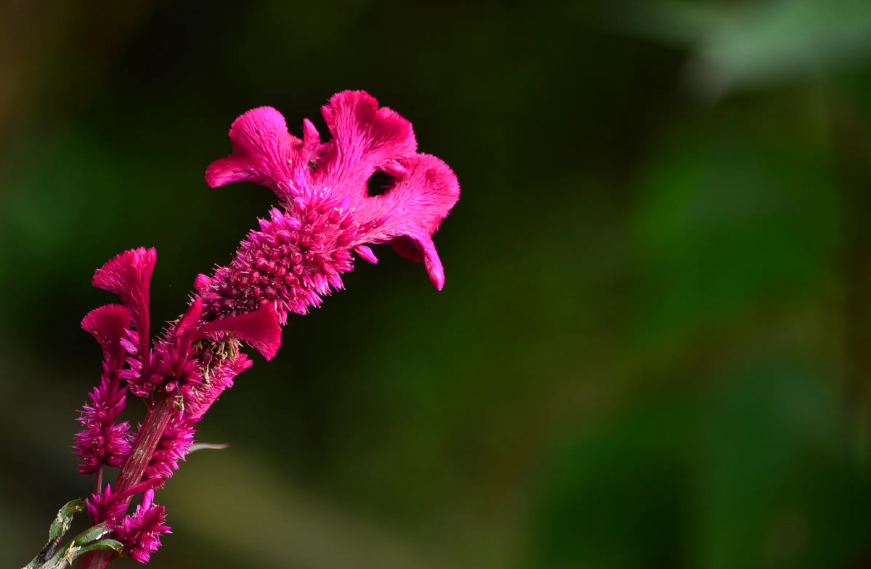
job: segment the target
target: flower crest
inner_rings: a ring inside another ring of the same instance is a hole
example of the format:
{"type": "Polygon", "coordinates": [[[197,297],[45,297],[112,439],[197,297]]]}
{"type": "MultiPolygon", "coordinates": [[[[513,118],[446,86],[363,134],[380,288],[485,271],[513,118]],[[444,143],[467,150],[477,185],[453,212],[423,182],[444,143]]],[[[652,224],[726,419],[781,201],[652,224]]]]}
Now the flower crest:
{"type": "Polygon", "coordinates": [[[304,120],[301,139],[289,134],[283,115],[270,106],[247,111],[233,123],[230,133],[234,153],[213,163],[206,172],[206,181],[212,188],[236,181],[251,181],[273,189],[285,211],[274,209],[269,220],[262,220],[260,230],[253,232],[239,250],[232,265],[218,270],[212,278],[203,277],[198,288],[208,305],[213,318],[221,318],[258,309],[263,303],[274,302],[283,321],[288,310],[302,314],[320,303],[320,296],[343,287],[338,274],[352,269],[351,250],[370,262],[378,261],[366,244],[390,243],[403,257],[423,262],[432,283],[441,290],[445,273],[431,237],[459,197],[459,186],[452,170],[437,157],[416,153],[417,146],[411,123],[389,108],[379,108],[376,100],[363,91],[345,91],[334,96],[321,110],[332,138],[323,144],[312,122],[304,120]],[[378,170],[391,178],[384,194],[368,196],[367,181],[378,170]]]}

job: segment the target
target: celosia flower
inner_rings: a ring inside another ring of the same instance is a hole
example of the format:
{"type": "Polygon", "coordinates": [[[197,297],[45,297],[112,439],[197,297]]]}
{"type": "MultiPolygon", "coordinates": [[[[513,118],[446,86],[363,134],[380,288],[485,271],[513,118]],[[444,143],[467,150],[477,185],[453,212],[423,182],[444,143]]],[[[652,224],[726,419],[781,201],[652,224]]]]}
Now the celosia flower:
{"type": "Polygon", "coordinates": [[[154,490],[149,489],[143,493],[142,501],[133,515],[125,516],[120,524],[114,526],[115,537],[123,544],[125,553],[140,563],[148,563],[151,554],[161,546],[160,534],[171,533],[169,526],[165,525],[165,507],[153,504],[154,490]]]}
{"type": "MultiPolygon", "coordinates": [[[[453,172],[438,158],[417,152],[411,124],[364,92],[339,92],[322,111],[333,139],[322,144],[312,122],[304,120],[302,140],[289,134],[282,116],[272,108],[257,108],[236,119],[229,133],[235,153],[210,165],[205,178],[213,188],[234,181],[250,180],[274,189],[280,203],[240,245],[233,261],[210,276],[199,275],[193,284],[196,291],[187,310],[152,343],[148,310],[150,278],[156,262],[156,250],[140,248],[117,255],[96,272],[92,284],[121,296],[124,305],[99,308],[86,317],[82,326],[97,337],[104,349],[103,375],[80,419],[86,429],[76,436],[75,453],[83,459],[78,469],[86,474],[101,472],[102,465],[122,466],[115,493],[109,485],[86,501],[93,523],[108,522],[129,556],[143,564],[160,545],[160,535],[168,532],[163,507],[153,504],[154,488],[161,486],[190,450],[199,420],[215,401],[252,362],[239,348],[244,341],[270,360],[279,348],[281,327],[290,312],[304,314],[332,290],[344,287],[340,275],[353,269],[353,253],[373,263],[378,261],[367,244],[390,243],[403,257],[422,262],[438,290],[444,285],[444,273],[431,237],[458,198],[459,188],[453,172]],[[127,423],[115,423],[124,407],[125,392],[147,399],[148,413],[131,447],[127,423]],[[393,179],[382,194],[370,197],[366,183],[377,170],[393,179]],[[144,497],[133,515],[122,517],[133,495],[142,492],[144,497]]],[[[90,569],[102,568],[112,559],[109,552],[90,552],[82,563],[90,569]]]]}
{"type": "Polygon", "coordinates": [[[323,144],[312,122],[304,120],[302,140],[289,134],[282,114],[269,107],[254,109],[235,120],[229,133],[235,153],[210,165],[205,178],[212,188],[234,181],[250,181],[272,188],[281,202],[282,210],[272,209],[270,219],[260,221],[260,231],[253,231],[240,246],[231,265],[217,269],[212,277],[200,276],[196,285],[207,306],[203,319],[219,319],[252,311],[273,302],[283,323],[289,310],[304,315],[310,306],[319,306],[322,295],[343,287],[339,274],[352,269],[352,251],[369,262],[378,261],[366,243],[390,243],[401,255],[415,261],[423,261],[432,283],[441,290],[445,274],[431,237],[458,198],[459,188],[455,175],[440,159],[416,152],[416,143],[411,124],[389,108],[378,108],[377,101],[367,93],[346,91],[336,95],[321,110],[333,139],[323,144]],[[372,196],[367,195],[367,180],[378,170],[393,178],[384,194],[372,196]]]}

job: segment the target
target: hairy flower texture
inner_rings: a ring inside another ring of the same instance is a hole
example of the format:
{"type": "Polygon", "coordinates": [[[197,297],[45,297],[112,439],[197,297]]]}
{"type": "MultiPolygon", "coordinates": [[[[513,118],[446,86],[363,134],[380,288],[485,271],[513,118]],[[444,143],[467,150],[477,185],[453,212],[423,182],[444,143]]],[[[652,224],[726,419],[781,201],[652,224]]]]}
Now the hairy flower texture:
{"type": "Polygon", "coordinates": [[[161,545],[160,534],[171,533],[169,526],[165,525],[165,508],[153,503],[154,489],[148,489],[143,494],[142,500],[135,513],[124,517],[120,524],[113,526],[114,534],[122,544],[125,552],[133,559],[140,563],[147,563],[150,559],[150,554],[158,549],[161,545]]]}
{"type": "Polygon", "coordinates": [[[131,449],[128,422],[115,423],[125,407],[125,388],[120,387],[119,372],[124,363],[125,351],[121,341],[122,335],[131,318],[131,312],[123,306],[107,305],[92,311],[82,320],[82,328],[94,335],[103,348],[103,373],[99,383],[89,395],[90,403],[85,405],[78,420],[85,428],[76,435],[73,454],[81,459],[77,470],[86,475],[95,474],[101,466],[122,467],[131,449]]]}
{"type": "Polygon", "coordinates": [[[270,211],[270,219],[260,221],[259,231],[254,231],[243,241],[230,265],[216,269],[211,277],[200,275],[195,286],[205,302],[204,320],[222,319],[253,311],[273,303],[283,324],[289,311],[304,315],[310,306],[318,306],[331,289],[343,289],[340,274],[353,269],[352,251],[373,264],[377,259],[367,244],[389,243],[403,256],[414,261],[423,261],[430,279],[439,290],[444,284],[444,272],[431,237],[459,197],[459,187],[453,171],[437,157],[416,153],[416,142],[411,124],[390,108],[379,108],[376,100],[363,91],[346,91],[335,95],[321,111],[333,139],[323,144],[310,120],[304,120],[302,140],[289,134],[283,116],[273,108],[265,107],[246,112],[233,123],[230,133],[234,154],[213,163],[207,170],[206,181],[212,188],[236,181],[251,181],[273,189],[283,208],[270,211]],[[367,181],[378,170],[392,178],[384,194],[368,196],[367,181]]]}
{"type": "Polygon", "coordinates": [[[156,261],[156,249],[139,249],[125,251],[109,261],[100,269],[96,271],[92,281],[93,285],[118,295],[131,313],[133,328],[128,331],[129,341],[125,341],[124,346],[139,359],[130,362],[139,375],[148,378],[150,362],[149,317],[149,290],[150,280],[156,261]]]}

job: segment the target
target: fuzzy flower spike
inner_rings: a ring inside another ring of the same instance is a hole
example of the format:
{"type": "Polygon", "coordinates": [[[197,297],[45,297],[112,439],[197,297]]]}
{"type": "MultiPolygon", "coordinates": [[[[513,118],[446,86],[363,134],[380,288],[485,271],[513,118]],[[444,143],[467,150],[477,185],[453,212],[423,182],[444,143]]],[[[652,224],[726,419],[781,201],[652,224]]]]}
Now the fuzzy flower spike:
{"type": "Polygon", "coordinates": [[[269,220],[260,220],[260,231],[254,231],[241,244],[231,265],[217,269],[211,278],[201,274],[196,286],[204,301],[203,319],[209,321],[252,311],[272,302],[283,324],[289,311],[304,315],[310,306],[318,306],[331,289],[344,288],[339,274],[353,269],[352,251],[373,264],[377,259],[367,244],[389,243],[405,258],[423,262],[432,283],[441,290],[445,274],[431,237],[460,195],[454,172],[438,158],[416,152],[416,143],[411,124],[388,107],[379,108],[376,100],[363,91],[346,91],[336,95],[321,109],[333,140],[322,143],[312,122],[304,120],[302,140],[288,133],[284,117],[273,108],[264,107],[248,111],[234,122],[230,131],[234,154],[213,163],[206,172],[206,182],[214,188],[235,181],[251,181],[271,188],[279,198],[282,209],[273,209],[269,220]],[[369,196],[367,190],[367,181],[378,170],[392,178],[383,195],[369,196]]]}

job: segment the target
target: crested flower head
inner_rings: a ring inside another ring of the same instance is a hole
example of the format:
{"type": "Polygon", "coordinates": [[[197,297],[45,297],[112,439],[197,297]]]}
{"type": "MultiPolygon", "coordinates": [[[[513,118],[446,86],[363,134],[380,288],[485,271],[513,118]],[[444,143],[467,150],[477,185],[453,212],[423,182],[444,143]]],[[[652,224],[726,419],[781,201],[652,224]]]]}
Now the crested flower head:
{"type": "Polygon", "coordinates": [[[416,152],[416,143],[411,124],[391,109],[379,107],[375,99],[363,91],[345,91],[334,96],[322,111],[332,138],[323,144],[312,122],[304,120],[302,140],[288,133],[284,117],[275,109],[264,107],[247,112],[234,122],[230,131],[234,154],[213,163],[207,170],[206,181],[212,188],[236,181],[250,181],[272,188],[283,207],[274,210],[241,245],[232,263],[198,279],[197,288],[205,302],[204,320],[220,319],[253,311],[267,304],[274,304],[282,322],[290,311],[302,314],[321,303],[321,296],[343,287],[340,273],[352,270],[352,252],[371,262],[378,261],[367,244],[390,243],[403,257],[423,262],[432,283],[441,290],[445,274],[431,237],[459,197],[459,185],[451,169],[438,158],[416,152]],[[367,194],[367,181],[378,170],[391,178],[383,194],[372,196],[367,194]]]}

